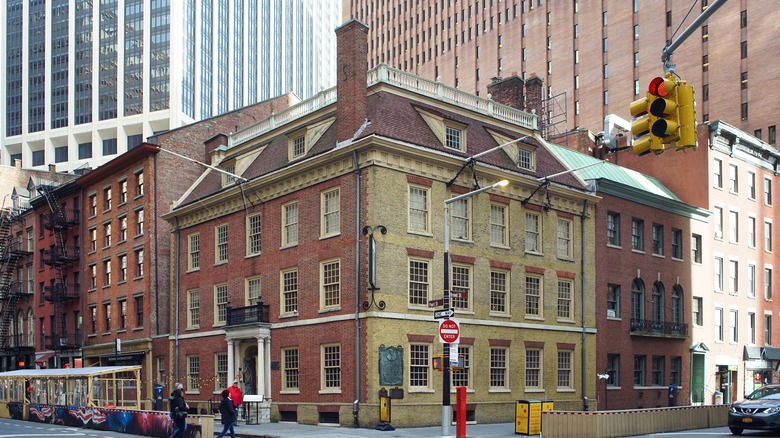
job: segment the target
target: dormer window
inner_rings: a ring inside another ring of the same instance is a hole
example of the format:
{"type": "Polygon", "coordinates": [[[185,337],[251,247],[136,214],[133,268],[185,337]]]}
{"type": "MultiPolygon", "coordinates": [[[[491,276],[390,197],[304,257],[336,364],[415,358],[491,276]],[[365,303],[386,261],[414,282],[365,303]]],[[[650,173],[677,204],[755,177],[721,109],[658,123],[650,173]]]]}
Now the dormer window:
{"type": "Polygon", "coordinates": [[[286,134],[288,139],[288,160],[291,161],[304,157],[307,153],[319,140],[326,131],[331,127],[335,120],[335,116],[320,122],[300,128],[286,134]]]}
{"type": "Polygon", "coordinates": [[[446,142],[447,147],[459,150],[463,150],[462,145],[463,133],[462,129],[452,126],[447,125],[445,130],[446,134],[445,136],[446,142]]]}
{"type": "Polygon", "coordinates": [[[518,166],[523,169],[530,170],[535,170],[535,152],[531,149],[523,148],[521,145],[518,149],[518,166]]]}
{"type": "Polygon", "coordinates": [[[291,154],[293,158],[297,158],[303,156],[306,152],[306,147],[305,134],[297,136],[291,140],[292,148],[291,154]]]}
{"type": "Polygon", "coordinates": [[[235,173],[235,165],[231,165],[224,167],[225,173],[222,173],[222,187],[225,187],[233,183],[236,179],[234,175],[235,173]]]}

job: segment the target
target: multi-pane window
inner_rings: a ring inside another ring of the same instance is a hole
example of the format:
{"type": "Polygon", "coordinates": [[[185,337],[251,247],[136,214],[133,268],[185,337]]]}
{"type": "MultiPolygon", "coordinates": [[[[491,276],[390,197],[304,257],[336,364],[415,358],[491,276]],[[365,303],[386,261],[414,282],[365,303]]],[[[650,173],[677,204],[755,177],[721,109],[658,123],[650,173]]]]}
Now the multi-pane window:
{"type": "Polygon", "coordinates": [[[765,251],[770,252],[772,251],[772,222],[766,221],[765,220],[764,229],[764,230],[765,251]]]}
{"type": "Polygon", "coordinates": [[[104,326],[104,331],[108,333],[111,329],[111,305],[110,303],[106,303],[104,304],[103,304],[104,326]]]}
{"type": "Polygon", "coordinates": [[[674,228],[672,228],[672,258],[678,259],[682,259],[683,255],[682,240],[682,230],[674,228]]]}
{"type": "Polygon", "coordinates": [[[771,314],[764,314],[764,341],[766,345],[772,345],[771,329],[772,327],[772,318],[771,314]]]}
{"type": "Polygon", "coordinates": [[[187,317],[187,328],[195,328],[199,327],[199,320],[200,294],[198,289],[196,289],[187,291],[187,306],[188,310],[187,317]]]}
{"type": "Polygon", "coordinates": [[[724,308],[715,308],[715,331],[716,341],[722,342],[724,339],[724,308]]]}
{"type": "Polygon", "coordinates": [[[620,386],[620,377],[619,373],[620,369],[620,354],[607,354],[607,368],[606,370],[608,375],[606,385],[615,387],[620,386]]]}
{"type": "Polygon", "coordinates": [[[97,210],[97,195],[93,194],[89,196],[89,216],[92,217],[96,216],[97,210]]]}
{"type": "Polygon", "coordinates": [[[89,252],[95,252],[97,248],[97,230],[96,228],[92,228],[88,231],[89,235],[89,252]]]}
{"type": "Polygon", "coordinates": [[[452,126],[445,126],[445,134],[446,146],[454,149],[461,150],[461,147],[463,131],[462,130],[452,126]]]}
{"type": "Polygon", "coordinates": [[[118,280],[119,282],[123,282],[127,280],[127,254],[123,254],[118,256],[119,272],[119,276],[118,280]]]}
{"type": "Polygon", "coordinates": [[[119,182],[119,205],[125,204],[127,202],[128,198],[128,184],[126,179],[119,182]]]}
{"type": "Polygon", "coordinates": [[[518,167],[529,170],[534,170],[535,165],[534,164],[534,152],[530,150],[522,148],[518,148],[518,167]]]}
{"type": "Polygon", "coordinates": [[[409,259],[409,305],[416,306],[427,306],[429,298],[430,279],[429,276],[429,261],[418,259],[409,259]]]}
{"type": "Polygon", "coordinates": [[[489,385],[491,389],[503,389],[508,387],[507,377],[508,359],[508,352],[507,348],[499,347],[491,347],[490,352],[490,360],[489,385]]]}
{"type": "Polygon", "coordinates": [[[646,357],[637,355],[638,356],[634,356],[634,386],[645,386],[646,357]]]}
{"type": "Polygon", "coordinates": [[[424,389],[429,388],[431,382],[430,381],[429,345],[415,344],[411,344],[409,347],[410,354],[409,359],[409,385],[411,388],[424,389]]]}
{"type": "Polygon", "coordinates": [[[228,357],[226,353],[215,353],[215,387],[220,388],[225,388],[229,386],[228,379],[228,357]]]}
{"type": "Polygon", "coordinates": [[[541,388],[542,382],[541,383],[542,364],[541,357],[542,353],[540,349],[527,349],[525,357],[525,387],[535,389],[541,388]]]}
{"type": "Polygon", "coordinates": [[[127,300],[121,300],[118,302],[119,306],[120,313],[119,324],[119,329],[126,329],[127,325],[127,300]]]}
{"type": "Polygon", "coordinates": [[[340,390],[341,386],[340,345],[323,345],[321,350],[322,356],[321,370],[322,376],[322,390],[340,390]]]}
{"type": "Polygon", "coordinates": [[[490,311],[497,313],[508,313],[508,273],[505,271],[490,270],[490,311]]]}
{"type": "Polygon", "coordinates": [[[541,252],[540,232],[541,218],[538,213],[530,212],[526,212],[525,217],[525,251],[538,253],[541,252]]]}
{"type": "Polygon", "coordinates": [[[282,242],[283,246],[288,246],[297,245],[298,241],[298,215],[299,205],[297,201],[283,205],[283,223],[282,242]]]}
{"type": "Polygon", "coordinates": [[[631,315],[632,320],[644,320],[644,294],[645,288],[644,284],[642,280],[637,278],[632,283],[632,292],[631,315]]]}
{"type": "Polygon", "coordinates": [[[753,171],[748,171],[747,185],[748,187],[748,198],[752,200],[755,200],[756,194],[756,175],[753,171]]]}
{"type": "Polygon", "coordinates": [[[644,221],[640,219],[634,218],[632,220],[632,250],[640,251],[644,251],[644,221]]]}
{"type": "Polygon", "coordinates": [[[541,303],[542,292],[541,285],[541,277],[528,275],[526,278],[525,284],[526,300],[525,299],[526,316],[532,315],[533,316],[542,316],[541,313],[542,308],[541,303]]]}
{"type": "Polygon", "coordinates": [[[452,265],[451,286],[452,296],[450,304],[452,308],[461,309],[469,309],[469,297],[471,294],[471,267],[462,265],[452,265]]]}
{"type": "Polygon", "coordinates": [[[96,289],[96,285],[97,269],[96,264],[90,264],[88,268],[89,272],[89,289],[92,290],[96,289]]]}
{"type": "Polygon", "coordinates": [[[292,152],[291,154],[292,158],[296,158],[304,155],[306,151],[306,143],[305,139],[306,139],[305,135],[299,135],[291,140],[291,148],[292,152]]]}
{"type": "Polygon", "coordinates": [[[721,160],[716,158],[713,164],[713,175],[714,179],[713,183],[715,188],[723,188],[722,171],[722,167],[723,165],[721,160]]]}
{"type": "Polygon", "coordinates": [[[572,221],[567,219],[558,219],[557,228],[557,253],[559,257],[571,258],[572,254],[572,221]]]}
{"type": "Polygon", "coordinates": [[[95,334],[96,333],[97,325],[97,306],[90,306],[89,312],[90,314],[90,323],[91,333],[95,334]]]}
{"type": "Polygon", "coordinates": [[[652,224],[652,240],[653,246],[652,250],[654,255],[663,255],[663,225],[657,224],[652,224]]]}
{"type": "Polygon", "coordinates": [[[738,343],[738,311],[735,309],[729,309],[729,326],[730,342],[734,343],[738,343]]]}
{"type": "Polygon", "coordinates": [[[748,264],[748,296],[755,299],[756,291],[756,266],[753,264],[748,264]]]}
{"type": "Polygon", "coordinates": [[[282,381],[283,391],[298,391],[300,382],[299,379],[299,349],[294,347],[292,348],[286,348],[282,350],[282,355],[283,377],[282,381]]]}
{"type": "Polygon", "coordinates": [[[104,244],[104,248],[106,247],[110,247],[112,242],[112,227],[110,222],[108,222],[103,224],[104,244]]]}
{"type": "Polygon", "coordinates": [[[672,321],[676,323],[683,323],[683,311],[682,288],[678,285],[674,285],[672,289],[671,304],[671,311],[672,321]]]}
{"type": "Polygon", "coordinates": [[[187,389],[192,392],[197,392],[200,387],[199,377],[200,365],[199,360],[199,356],[187,356],[187,389]]]}
{"type": "Polygon", "coordinates": [[[714,283],[716,291],[722,292],[724,287],[723,280],[723,269],[724,271],[723,258],[721,257],[717,257],[716,255],[715,260],[714,267],[715,283],[714,283]]]}
{"type": "Polygon", "coordinates": [[[214,309],[215,315],[214,319],[216,324],[223,324],[227,322],[228,289],[227,284],[223,284],[214,285],[214,309]]]}
{"type": "Polygon", "coordinates": [[[557,386],[559,389],[564,388],[572,388],[572,382],[573,364],[572,360],[573,352],[568,350],[558,350],[557,371],[557,386]]]}
{"type": "Polygon", "coordinates": [[[142,171],[135,174],[135,184],[136,190],[135,197],[139,197],[144,195],[144,175],[142,171]]]}
{"type": "Polygon", "coordinates": [[[462,199],[452,203],[449,208],[451,215],[451,234],[452,238],[462,240],[471,240],[470,227],[470,206],[469,199],[462,199]]]}
{"type": "Polygon", "coordinates": [[[215,227],[215,263],[222,263],[227,262],[228,258],[228,224],[222,224],[215,227]]]}
{"type": "Polygon", "coordinates": [[[340,260],[334,260],[321,263],[321,285],[322,283],[321,302],[322,308],[336,308],[340,306],[340,260]]]}
{"type": "Polygon", "coordinates": [[[764,181],[764,203],[767,205],[772,205],[772,180],[769,178],[765,178],[764,181]]]}
{"type": "Polygon", "coordinates": [[[490,231],[491,245],[501,246],[504,247],[508,246],[507,207],[506,205],[498,204],[491,204],[490,217],[490,231]]]}
{"type": "Polygon", "coordinates": [[[670,384],[674,384],[679,387],[682,382],[682,358],[679,356],[672,356],[670,362],[670,384]]]}
{"type": "Polygon", "coordinates": [[[340,190],[337,188],[322,193],[321,202],[321,207],[322,215],[321,219],[322,227],[321,232],[323,236],[327,236],[337,234],[340,232],[340,190]]]}
{"type": "Polygon", "coordinates": [[[607,215],[607,244],[614,246],[620,246],[620,213],[608,212],[607,215]]]}
{"type": "Polygon", "coordinates": [[[110,260],[104,260],[103,263],[103,269],[104,277],[103,286],[105,287],[110,285],[111,283],[111,264],[110,260]]]}
{"type": "Polygon", "coordinates": [[[119,220],[119,241],[120,243],[126,241],[127,237],[127,231],[128,221],[126,216],[122,216],[119,220]]]}
{"type": "Polygon", "coordinates": [[[558,280],[558,308],[557,312],[558,318],[565,319],[572,319],[572,287],[573,283],[568,280],[558,280]]]}
{"type": "Polygon", "coordinates": [[[729,164],[729,191],[732,193],[738,193],[738,167],[734,164],[729,164]]]}
{"type": "Polygon", "coordinates": [[[110,187],[104,189],[103,192],[104,207],[104,211],[110,210],[112,207],[112,190],[110,187]]]}
{"type": "Polygon", "coordinates": [[[261,216],[258,214],[257,214],[246,217],[247,249],[247,254],[248,256],[261,254],[261,216]]]}
{"type": "Polygon", "coordinates": [[[410,231],[427,233],[429,230],[429,191],[427,188],[416,186],[409,186],[409,212],[408,225],[410,231]]]}
{"type": "Polygon", "coordinates": [[[692,249],[691,247],[693,261],[696,263],[702,263],[702,236],[697,234],[693,234],[691,241],[692,249]]]}
{"type": "Polygon", "coordinates": [[[652,375],[651,377],[652,381],[652,385],[656,386],[660,386],[664,385],[665,358],[664,356],[653,356],[652,361],[652,375]]]}
{"type": "Polygon", "coordinates": [[[738,243],[738,212],[734,211],[729,211],[729,241],[733,243],[738,243]]]}
{"type": "Polygon", "coordinates": [[[451,375],[453,387],[462,386],[467,388],[471,388],[471,373],[470,358],[471,348],[468,346],[464,346],[458,345],[458,352],[459,360],[462,358],[463,367],[459,369],[454,370],[451,375]]]}
{"type": "Polygon", "coordinates": [[[756,242],[756,218],[749,216],[748,219],[748,225],[747,229],[748,237],[748,244],[750,248],[755,248],[756,242]]]}
{"type": "Polygon", "coordinates": [[[292,269],[290,270],[282,271],[281,275],[282,309],[284,314],[297,313],[298,309],[298,269],[292,269]]]}
{"type": "Polygon", "coordinates": [[[200,261],[200,251],[199,234],[190,234],[188,237],[188,270],[192,270],[199,269],[200,261]]]}
{"type": "Polygon", "coordinates": [[[748,312],[748,342],[752,344],[756,344],[756,316],[754,312],[748,312]]]}
{"type": "Polygon", "coordinates": [[[607,316],[609,317],[620,318],[620,285],[614,284],[609,284],[607,287],[608,291],[607,296],[607,316]]]}
{"type": "Polygon", "coordinates": [[[135,211],[135,235],[138,236],[143,234],[144,232],[144,211],[143,209],[139,209],[135,211]]]}
{"type": "Polygon", "coordinates": [[[739,265],[737,260],[729,260],[730,269],[729,276],[729,292],[733,294],[738,294],[738,275],[739,265]]]}
{"type": "Polygon", "coordinates": [[[134,297],[134,302],[136,318],[135,325],[137,327],[143,327],[144,321],[144,299],[143,295],[138,295],[134,297]]]}
{"type": "Polygon", "coordinates": [[[692,302],[693,310],[692,308],[693,316],[692,314],[693,323],[698,326],[703,326],[703,297],[694,297],[692,302]]]}
{"type": "Polygon", "coordinates": [[[765,299],[770,300],[772,299],[772,268],[766,267],[764,271],[765,271],[765,281],[764,279],[765,287],[765,299]]]}
{"type": "Polygon", "coordinates": [[[245,284],[245,292],[247,304],[251,306],[257,304],[257,302],[261,300],[261,276],[247,278],[245,284]]]}
{"type": "Polygon", "coordinates": [[[655,322],[660,322],[664,321],[664,297],[665,289],[662,283],[658,282],[653,283],[651,299],[652,301],[652,320],[655,322]]]}

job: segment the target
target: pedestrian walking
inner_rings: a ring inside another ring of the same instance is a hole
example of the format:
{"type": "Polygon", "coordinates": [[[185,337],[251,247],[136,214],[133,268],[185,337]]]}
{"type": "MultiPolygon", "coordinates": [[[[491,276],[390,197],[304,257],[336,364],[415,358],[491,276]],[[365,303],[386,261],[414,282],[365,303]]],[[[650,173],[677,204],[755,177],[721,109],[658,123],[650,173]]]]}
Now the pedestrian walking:
{"type": "Polygon", "coordinates": [[[228,388],[229,393],[233,403],[236,413],[235,417],[234,426],[237,426],[239,408],[243,403],[243,395],[241,390],[239,386],[239,382],[236,378],[233,382],[232,386],[228,388]]]}
{"type": "Polygon", "coordinates": [[[188,412],[188,407],[183,397],[183,389],[175,389],[171,394],[169,401],[169,408],[171,417],[174,423],[173,431],[169,438],[183,438],[184,434],[183,433],[186,428],[186,419],[188,412]]]}
{"type": "Polygon", "coordinates": [[[218,434],[216,438],[223,438],[229,429],[231,438],[235,438],[234,424],[237,416],[237,412],[233,402],[230,396],[230,392],[226,389],[221,392],[222,399],[220,403],[219,408],[221,419],[221,423],[223,424],[223,428],[222,432],[218,434]]]}

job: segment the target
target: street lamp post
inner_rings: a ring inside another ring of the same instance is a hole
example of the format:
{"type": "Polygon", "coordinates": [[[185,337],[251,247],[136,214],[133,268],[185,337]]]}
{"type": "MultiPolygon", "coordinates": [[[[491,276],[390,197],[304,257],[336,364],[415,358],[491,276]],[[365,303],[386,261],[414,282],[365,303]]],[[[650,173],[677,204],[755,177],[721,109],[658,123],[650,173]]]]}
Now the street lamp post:
{"type": "MultiPolygon", "coordinates": [[[[507,185],[509,180],[502,180],[487,187],[482,188],[448,199],[444,201],[444,283],[443,306],[445,313],[450,309],[450,292],[449,269],[449,204],[465,199],[491,189],[507,185]]],[[[450,343],[444,343],[444,347],[442,364],[443,372],[442,417],[442,437],[449,436],[449,429],[451,421],[450,375],[450,343]]]]}

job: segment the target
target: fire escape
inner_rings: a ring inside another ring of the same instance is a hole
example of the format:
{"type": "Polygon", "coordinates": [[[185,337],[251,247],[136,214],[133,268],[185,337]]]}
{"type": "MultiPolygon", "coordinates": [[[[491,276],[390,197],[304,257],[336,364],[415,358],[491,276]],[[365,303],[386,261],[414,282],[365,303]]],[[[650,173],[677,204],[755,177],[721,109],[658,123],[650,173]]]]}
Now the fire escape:
{"type": "Polygon", "coordinates": [[[20,361],[30,365],[35,354],[35,350],[32,340],[25,337],[25,328],[23,324],[14,328],[14,319],[17,314],[17,305],[20,299],[31,296],[32,291],[28,289],[21,278],[14,279],[14,272],[17,272],[31,254],[27,249],[21,233],[25,228],[24,220],[22,215],[29,207],[29,202],[23,202],[20,197],[16,203],[9,208],[3,207],[0,211],[0,302],[2,306],[0,313],[0,348],[4,358],[10,358],[15,360],[5,362],[2,368],[15,369],[20,361]],[[21,230],[14,239],[14,229],[21,230]]]}
{"type": "Polygon", "coordinates": [[[68,245],[67,240],[68,231],[79,226],[79,209],[67,209],[59,203],[55,192],[56,186],[49,184],[42,184],[37,187],[39,194],[45,198],[51,212],[44,215],[44,228],[51,231],[54,236],[54,245],[43,251],[43,261],[46,265],[51,266],[54,272],[54,278],[49,285],[45,285],[43,292],[45,300],[53,304],[54,312],[48,334],[45,338],[45,347],[56,352],[80,348],[80,334],[76,331],[68,334],[67,327],[65,306],[78,300],[80,296],[80,286],[77,275],[73,277],[73,281],[68,282],[68,271],[79,264],[80,256],[80,248],[75,245],[68,245]]]}

